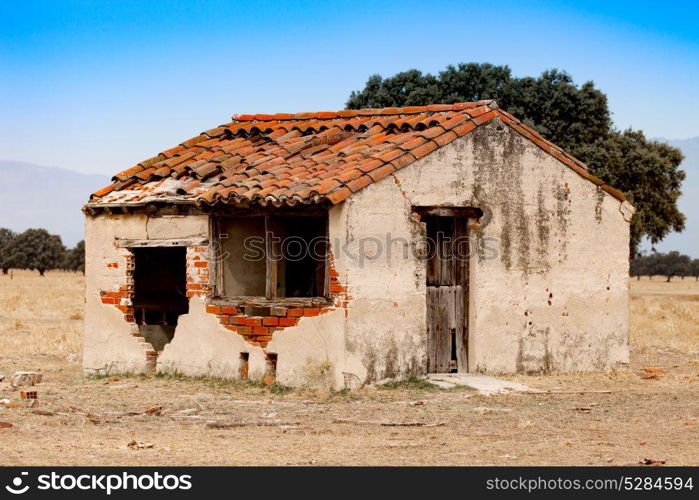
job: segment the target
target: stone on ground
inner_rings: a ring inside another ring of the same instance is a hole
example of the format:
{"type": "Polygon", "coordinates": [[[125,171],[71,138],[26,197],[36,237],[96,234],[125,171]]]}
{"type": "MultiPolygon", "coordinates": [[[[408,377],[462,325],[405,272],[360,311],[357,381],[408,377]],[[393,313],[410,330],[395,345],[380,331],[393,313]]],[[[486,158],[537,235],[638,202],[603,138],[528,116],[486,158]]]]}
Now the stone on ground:
{"type": "Polygon", "coordinates": [[[37,372],[16,372],[12,377],[11,381],[11,385],[16,388],[16,387],[34,385],[42,381],[42,374],[37,372]]]}

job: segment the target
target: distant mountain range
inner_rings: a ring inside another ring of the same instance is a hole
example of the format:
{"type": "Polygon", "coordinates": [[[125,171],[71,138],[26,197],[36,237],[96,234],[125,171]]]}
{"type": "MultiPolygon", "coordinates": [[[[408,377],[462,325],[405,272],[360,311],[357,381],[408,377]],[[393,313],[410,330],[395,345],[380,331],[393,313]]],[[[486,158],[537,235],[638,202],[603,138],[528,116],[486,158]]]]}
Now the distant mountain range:
{"type": "Polygon", "coordinates": [[[18,232],[30,228],[44,228],[54,234],[59,234],[67,246],[72,246],[84,237],[84,218],[80,208],[88,200],[89,194],[110,183],[109,177],[101,175],[88,175],[62,168],[48,167],[22,162],[0,160],[0,227],[6,227],[18,232]]]}
{"type": "MultiPolygon", "coordinates": [[[[87,200],[90,193],[109,184],[109,177],[101,175],[88,175],[61,168],[40,166],[28,163],[12,161],[0,161],[0,227],[7,227],[16,231],[22,231],[28,228],[42,227],[62,237],[65,244],[71,246],[83,238],[83,217],[80,208],[87,200]]],[[[660,251],[678,250],[695,258],[699,258],[699,137],[682,140],[659,139],[681,149],[686,157],[681,167],[688,173],[683,186],[683,195],[679,202],[680,209],[687,217],[686,229],[681,233],[672,234],[655,247],[660,251]]],[[[643,248],[650,249],[650,244],[644,244],[643,248]]]]}

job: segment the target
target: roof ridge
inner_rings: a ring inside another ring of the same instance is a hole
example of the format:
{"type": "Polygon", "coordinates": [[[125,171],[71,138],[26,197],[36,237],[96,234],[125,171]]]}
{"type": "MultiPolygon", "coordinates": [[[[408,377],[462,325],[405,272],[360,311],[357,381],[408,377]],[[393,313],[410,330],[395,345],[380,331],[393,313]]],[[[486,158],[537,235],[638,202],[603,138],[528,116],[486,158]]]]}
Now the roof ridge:
{"type": "Polygon", "coordinates": [[[390,107],[382,108],[370,108],[334,111],[266,114],[237,114],[232,116],[233,122],[251,122],[299,120],[324,120],[340,118],[350,118],[360,116],[378,116],[397,115],[418,114],[428,112],[444,112],[471,109],[482,106],[486,106],[492,110],[500,108],[495,99],[487,99],[476,101],[461,102],[450,104],[433,104],[422,106],[390,107]]]}

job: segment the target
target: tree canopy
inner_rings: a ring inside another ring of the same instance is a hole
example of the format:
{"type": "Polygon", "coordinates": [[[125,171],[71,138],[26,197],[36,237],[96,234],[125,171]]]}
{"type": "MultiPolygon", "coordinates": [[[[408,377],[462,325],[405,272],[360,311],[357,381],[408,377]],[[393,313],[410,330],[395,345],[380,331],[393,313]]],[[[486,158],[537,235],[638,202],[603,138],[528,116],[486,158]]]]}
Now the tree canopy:
{"type": "Polygon", "coordinates": [[[640,255],[631,262],[630,272],[632,276],[638,277],[645,276],[665,276],[669,282],[675,276],[683,278],[689,276],[695,277],[699,282],[699,259],[693,259],[676,251],[672,251],[667,253],[652,253],[648,255],[640,255]]]}
{"type": "Polygon", "coordinates": [[[414,69],[386,78],[376,75],[370,76],[363,90],[352,92],[347,102],[347,109],[420,105],[496,99],[499,105],[550,140],[587,164],[591,172],[609,184],[625,193],[637,210],[631,229],[631,253],[636,256],[640,241],[645,235],[655,244],[671,232],[683,230],[685,218],[677,206],[685,173],[678,168],[683,158],[679,149],[646,138],[642,131],[619,131],[613,127],[606,95],[589,82],[577,86],[569,74],[555,69],[545,71],[538,77],[513,77],[509,67],[487,64],[469,63],[449,66],[437,75],[426,74],[414,69]]]}
{"type": "Polygon", "coordinates": [[[10,267],[12,267],[7,254],[5,248],[9,243],[15,236],[14,232],[6,228],[0,228],[0,267],[2,270],[3,274],[7,274],[10,267]]]}
{"type": "Polygon", "coordinates": [[[0,228],[0,268],[5,275],[11,269],[26,269],[37,270],[43,276],[46,270],[57,269],[85,272],[85,246],[84,241],[79,241],[73,249],[66,249],[62,243],[60,236],[50,234],[44,229],[31,229],[19,234],[5,228],[0,228]]]}
{"type": "Polygon", "coordinates": [[[60,236],[50,234],[44,229],[29,229],[13,237],[3,248],[3,259],[13,268],[37,270],[42,276],[47,270],[60,268],[64,259],[65,248],[62,243],[60,236]]]}
{"type": "Polygon", "coordinates": [[[73,248],[65,251],[62,268],[64,269],[76,272],[78,271],[85,272],[85,244],[83,239],[73,248]]]}

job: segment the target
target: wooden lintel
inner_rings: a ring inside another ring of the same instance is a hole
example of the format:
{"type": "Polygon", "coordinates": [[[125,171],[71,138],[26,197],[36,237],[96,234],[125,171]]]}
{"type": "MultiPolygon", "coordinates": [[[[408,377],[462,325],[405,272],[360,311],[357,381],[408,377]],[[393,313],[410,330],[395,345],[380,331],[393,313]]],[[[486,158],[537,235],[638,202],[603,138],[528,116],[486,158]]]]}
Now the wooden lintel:
{"type": "Polygon", "coordinates": [[[483,211],[479,208],[473,207],[434,206],[427,207],[413,207],[413,211],[423,216],[459,217],[474,218],[479,218],[483,215],[483,211]]]}
{"type": "Polygon", "coordinates": [[[168,239],[117,239],[115,242],[116,246],[121,248],[158,247],[189,246],[201,246],[208,245],[208,237],[190,237],[192,238],[168,239]]]}
{"type": "Polygon", "coordinates": [[[332,305],[332,300],[322,297],[306,297],[284,298],[267,299],[266,297],[215,297],[209,302],[214,305],[224,305],[243,307],[247,306],[252,307],[327,307],[332,305]]]}

